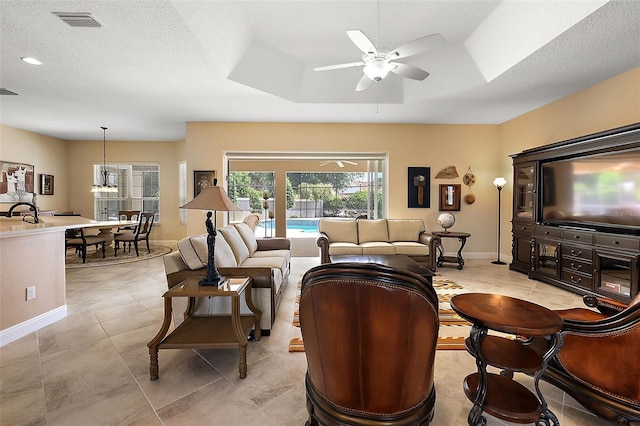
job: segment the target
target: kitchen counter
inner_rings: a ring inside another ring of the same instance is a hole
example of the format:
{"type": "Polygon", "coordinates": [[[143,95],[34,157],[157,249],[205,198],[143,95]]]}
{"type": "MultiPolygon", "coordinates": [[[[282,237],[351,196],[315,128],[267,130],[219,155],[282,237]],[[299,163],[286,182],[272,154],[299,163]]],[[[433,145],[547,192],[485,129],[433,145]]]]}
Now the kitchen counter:
{"type": "MultiPolygon", "coordinates": [[[[14,217],[10,218],[4,217],[0,217],[0,238],[13,237],[40,233],[44,232],[61,231],[71,228],[94,227],[96,228],[110,226],[114,227],[123,226],[131,226],[132,221],[99,221],[79,216],[43,216],[39,217],[39,223],[35,224],[26,222],[22,220],[25,216],[21,217],[14,217]]],[[[27,220],[33,220],[30,216],[27,220]]]]}
{"type": "Polygon", "coordinates": [[[22,217],[0,217],[0,347],[61,319],[67,315],[66,296],[65,248],[65,229],[88,227],[95,228],[125,226],[138,223],[129,221],[97,221],[79,216],[46,216],[42,215],[37,224],[22,221],[22,217]]]}

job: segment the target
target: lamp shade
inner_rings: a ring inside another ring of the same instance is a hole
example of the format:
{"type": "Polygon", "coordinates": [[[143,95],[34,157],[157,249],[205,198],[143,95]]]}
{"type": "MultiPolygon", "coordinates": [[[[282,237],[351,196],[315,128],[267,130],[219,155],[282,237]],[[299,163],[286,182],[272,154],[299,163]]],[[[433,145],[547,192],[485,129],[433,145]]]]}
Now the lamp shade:
{"type": "Polygon", "coordinates": [[[494,179],[493,184],[499,189],[503,188],[506,184],[507,182],[505,178],[503,177],[498,177],[494,179]]]}
{"type": "Polygon", "coordinates": [[[385,78],[388,74],[393,68],[392,64],[382,61],[375,61],[368,64],[364,67],[363,72],[372,80],[378,82],[385,78]]]}
{"type": "Polygon", "coordinates": [[[202,189],[200,193],[191,201],[180,207],[184,209],[203,210],[228,211],[238,211],[242,208],[237,207],[228,197],[225,191],[222,187],[214,186],[209,186],[202,189]]]}

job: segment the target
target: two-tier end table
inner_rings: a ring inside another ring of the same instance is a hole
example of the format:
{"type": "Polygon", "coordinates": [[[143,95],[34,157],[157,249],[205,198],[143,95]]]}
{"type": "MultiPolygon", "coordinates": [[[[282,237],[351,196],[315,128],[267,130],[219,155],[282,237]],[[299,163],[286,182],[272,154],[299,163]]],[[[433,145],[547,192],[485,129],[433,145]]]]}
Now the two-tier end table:
{"type": "Polygon", "coordinates": [[[261,311],[254,306],[251,297],[252,278],[246,276],[238,278],[226,278],[221,286],[200,286],[197,278],[187,279],[173,287],[163,295],[164,301],[164,319],[160,330],[152,341],[148,343],[150,358],[150,380],[156,380],[159,374],[158,357],[158,349],[177,349],[186,348],[197,349],[220,348],[238,348],[239,354],[239,372],[240,378],[245,378],[247,370],[246,358],[247,338],[253,328],[256,341],[261,339],[260,328],[261,311]],[[231,313],[200,316],[193,313],[196,297],[227,297],[231,299],[231,313]],[[188,308],[185,316],[185,320],[167,335],[172,321],[172,301],[173,297],[190,297],[188,308]],[[248,307],[253,314],[240,314],[240,297],[243,293],[248,307]]]}
{"type": "Polygon", "coordinates": [[[452,263],[457,263],[457,269],[461,270],[464,266],[465,262],[462,256],[462,251],[466,243],[467,238],[471,237],[469,233],[461,232],[432,232],[432,234],[437,236],[441,238],[441,243],[437,247],[439,254],[436,265],[440,268],[445,262],[452,263]],[[444,246],[442,242],[443,238],[457,238],[460,243],[460,245],[456,256],[444,256],[444,246]]]}
{"type": "Polygon", "coordinates": [[[469,338],[465,342],[468,352],[475,357],[478,372],[471,374],[464,379],[464,391],[469,400],[474,404],[468,416],[468,425],[485,425],[487,420],[481,415],[483,411],[496,417],[514,423],[534,423],[538,425],[559,425],[558,419],[550,410],[539,388],[539,380],[545,371],[549,360],[559,351],[562,345],[562,337],[560,333],[563,321],[558,314],[544,307],[523,300],[495,294],[468,293],[454,296],[450,302],[451,308],[462,317],[473,323],[469,338]],[[527,388],[513,379],[513,372],[523,372],[533,376],[537,396],[527,388]],[[534,338],[549,339],[549,347],[543,355],[533,349],[531,344],[534,338]],[[486,373],[487,364],[502,370],[501,374],[486,373]],[[488,329],[507,334],[504,336],[488,335],[488,329]]]}

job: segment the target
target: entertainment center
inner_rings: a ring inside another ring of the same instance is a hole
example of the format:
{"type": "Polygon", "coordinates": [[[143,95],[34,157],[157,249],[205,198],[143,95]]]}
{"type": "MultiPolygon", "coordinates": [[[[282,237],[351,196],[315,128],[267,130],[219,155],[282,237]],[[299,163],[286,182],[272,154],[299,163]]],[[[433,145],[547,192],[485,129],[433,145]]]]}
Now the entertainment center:
{"type": "Polygon", "coordinates": [[[631,125],[526,150],[512,156],[514,172],[512,234],[512,259],[510,269],[526,273],[532,278],[581,294],[597,294],[627,302],[639,292],[640,258],[640,123],[631,125]]]}

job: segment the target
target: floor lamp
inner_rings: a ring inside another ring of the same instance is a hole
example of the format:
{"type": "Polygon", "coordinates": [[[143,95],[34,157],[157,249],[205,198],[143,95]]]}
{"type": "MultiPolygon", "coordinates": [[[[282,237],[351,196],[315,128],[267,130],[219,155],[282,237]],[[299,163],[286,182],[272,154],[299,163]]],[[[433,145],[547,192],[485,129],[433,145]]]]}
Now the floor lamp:
{"type": "Polygon", "coordinates": [[[241,210],[228,197],[224,189],[217,186],[217,179],[214,179],[214,186],[204,187],[198,195],[192,200],[179,208],[199,210],[208,210],[206,217],[205,225],[208,233],[207,240],[208,253],[207,270],[206,277],[199,282],[199,286],[217,286],[224,281],[219,274],[215,265],[214,251],[215,249],[215,239],[217,234],[216,227],[216,211],[237,211],[241,210]],[[213,224],[211,220],[212,214],[214,218],[213,224]]]}
{"type": "Polygon", "coordinates": [[[498,191],[498,229],[497,252],[497,260],[492,262],[493,264],[504,265],[507,263],[500,261],[500,253],[501,231],[501,191],[506,184],[507,183],[506,179],[502,177],[497,177],[499,178],[494,179],[493,183],[496,187],[498,191]]]}

